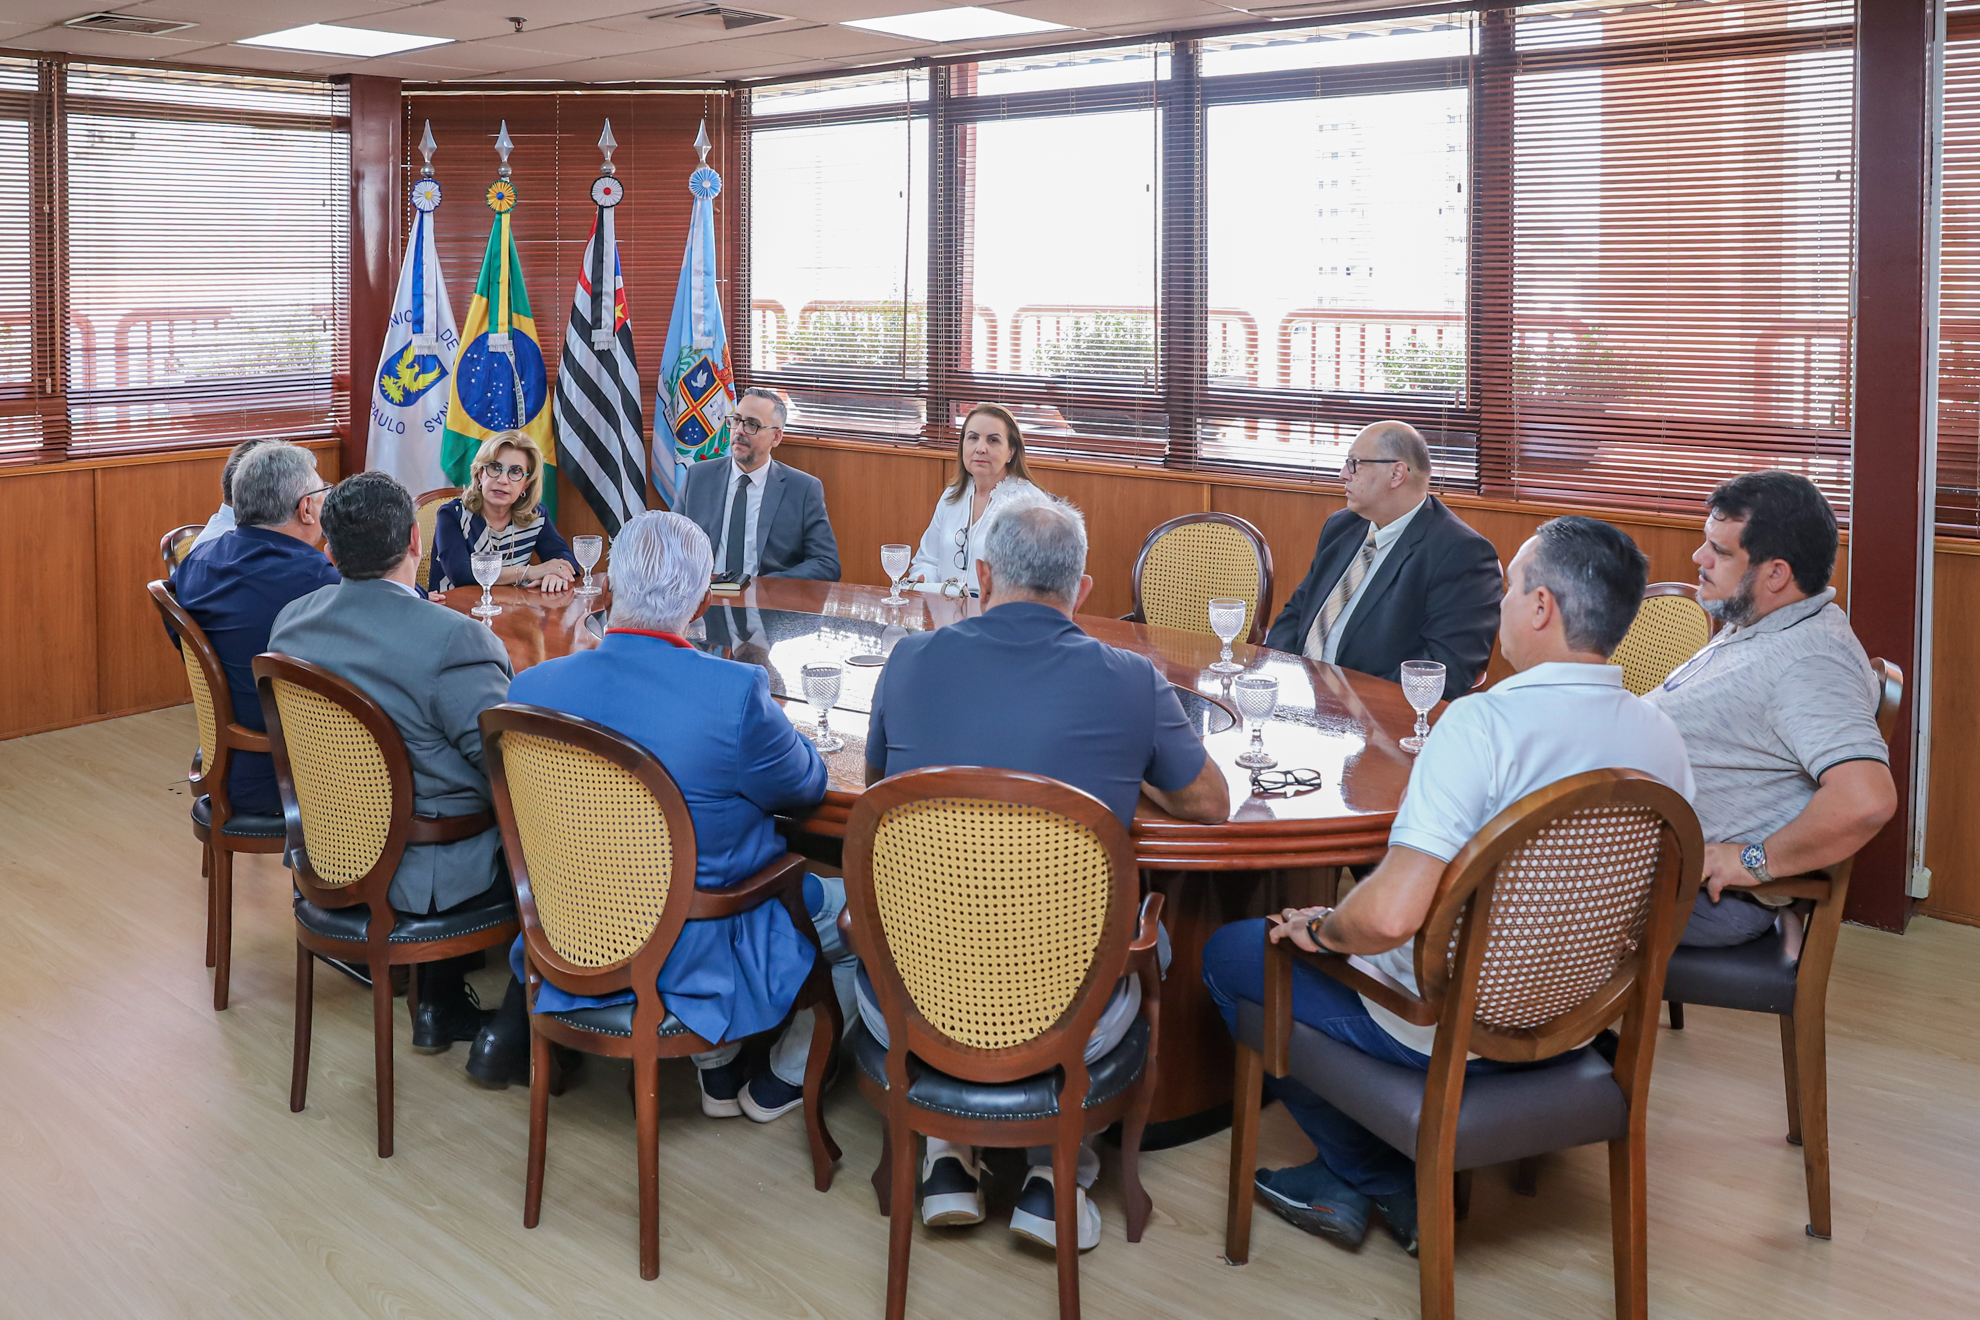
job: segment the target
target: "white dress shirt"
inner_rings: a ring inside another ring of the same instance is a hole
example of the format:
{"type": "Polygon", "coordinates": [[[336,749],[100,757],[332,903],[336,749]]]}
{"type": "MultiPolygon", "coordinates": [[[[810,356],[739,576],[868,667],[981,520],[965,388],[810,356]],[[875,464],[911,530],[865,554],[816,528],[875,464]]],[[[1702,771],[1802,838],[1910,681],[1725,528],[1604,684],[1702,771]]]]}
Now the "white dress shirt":
{"type": "Polygon", "coordinates": [[[230,504],[222,503],[206,523],[187,551],[188,555],[202,545],[214,540],[237,526],[235,513],[230,504]]]}
{"type": "MultiPolygon", "coordinates": [[[[1367,573],[1348,601],[1325,641],[1321,658],[1325,663],[1336,663],[1339,646],[1347,625],[1393,547],[1426,503],[1420,500],[1417,505],[1385,526],[1375,530],[1375,552],[1367,573]]],[[[1361,551],[1357,546],[1342,573],[1350,571],[1355,558],[1361,551]]],[[[1340,581],[1338,577],[1327,587],[1329,596],[1340,581]]],[[[1326,597],[1322,596],[1323,608],[1326,597]]]]}
{"type": "Polygon", "coordinates": [[[977,591],[976,563],[981,540],[974,532],[1006,498],[1033,488],[1031,483],[1016,476],[1006,476],[995,486],[982,518],[971,521],[975,488],[968,486],[954,499],[945,493],[938,503],[907,574],[907,586],[920,591],[939,592],[945,582],[955,579],[972,595],[977,591]],[[956,562],[960,553],[963,563],[956,562]]]}
{"type": "Polygon", "coordinates": [[[758,525],[763,494],[771,466],[768,460],[751,472],[744,472],[732,463],[732,479],[725,491],[721,533],[713,548],[715,555],[715,573],[735,577],[756,575],[759,556],[758,525]],[[730,523],[737,484],[743,481],[750,483],[747,497],[742,566],[730,566],[725,563],[730,531],[730,523]]]}
{"type": "MultiPolygon", "coordinates": [[[[1489,820],[1522,797],[1565,778],[1595,769],[1625,768],[1652,775],[1691,801],[1696,789],[1685,745],[1673,721],[1654,705],[1627,692],[1619,666],[1551,662],[1511,675],[1488,689],[1461,697],[1448,706],[1419,754],[1389,836],[1390,847],[1404,846],[1448,863],[1489,820]]],[[[1431,1052],[1436,1028],[1409,1024],[1364,997],[1370,1015],[1400,1042],[1426,1055],[1431,1052]]],[[[1415,992],[1414,939],[1401,947],[1360,960],[1415,992]]]]}

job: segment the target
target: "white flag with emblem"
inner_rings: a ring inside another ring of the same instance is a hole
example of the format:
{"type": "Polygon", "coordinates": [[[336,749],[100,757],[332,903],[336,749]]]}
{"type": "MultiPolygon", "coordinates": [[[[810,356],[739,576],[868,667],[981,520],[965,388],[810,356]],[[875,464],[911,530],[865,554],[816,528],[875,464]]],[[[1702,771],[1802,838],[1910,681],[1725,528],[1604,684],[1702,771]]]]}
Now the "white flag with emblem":
{"type": "Polygon", "coordinates": [[[371,397],[368,467],[389,473],[415,495],[449,485],[441,465],[441,444],[451,392],[450,384],[460,340],[443,282],[433,238],[431,212],[416,212],[371,397]]]}

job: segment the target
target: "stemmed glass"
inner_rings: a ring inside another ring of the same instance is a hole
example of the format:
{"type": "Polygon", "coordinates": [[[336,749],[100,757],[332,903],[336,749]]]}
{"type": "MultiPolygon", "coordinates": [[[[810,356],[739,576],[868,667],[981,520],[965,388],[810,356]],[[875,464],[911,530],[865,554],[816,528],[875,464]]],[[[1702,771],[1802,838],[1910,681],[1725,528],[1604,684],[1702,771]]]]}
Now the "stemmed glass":
{"type": "Polygon", "coordinates": [[[1206,667],[1211,672],[1222,674],[1237,674],[1244,668],[1232,660],[1232,642],[1243,626],[1248,607],[1246,601],[1236,598],[1213,598],[1206,603],[1210,627],[1222,644],[1220,659],[1206,667]]]}
{"type": "Polygon", "coordinates": [[[1251,724],[1251,741],[1248,749],[1236,758],[1236,764],[1250,770],[1269,769],[1278,764],[1277,759],[1264,750],[1262,734],[1264,721],[1270,717],[1277,704],[1279,685],[1277,678],[1264,674],[1246,673],[1233,680],[1233,694],[1240,713],[1251,724]]]}
{"type": "Polygon", "coordinates": [[[593,571],[603,552],[603,538],[599,534],[573,536],[571,544],[575,559],[584,572],[583,582],[575,594],[588,597],[599,594],[601,589],[594,584],[593,571]]]}
{"type": "Polygon", "coordinates": [[[493,603],[491,589],[503,570],[503,556],[498,553],[477,553],[471,555],[471,564],[474,578],[483,588],[481,602],[470,611],[475,617],[487,618],[502,612],[502,607],[493,603]]]}
{"type": "Polygon", "coordinates": [[[1440,662],[1413,660],[1401,663],[1400,681],[1405,696],[1417,715],[1413,735],[1400,740],[1399,746],[1407,752],[1416,753],[1421,749],[1431,730],[1426,717],[1428,711],[1441,699],[1445,689],[1446,666],[1440,662]]]}
{"type": "Polygon", "coordinates": [[[841,666],[835,663],[806,663],[802,668],[802,683],[806,699],[814,710],[816,721],[815,745],[820,752],[829,752],[843,749],[845,742],[829,730],[829,714],[839,695],[843,671],[841,666]]]}
{"type": "Polygon", "coordinates": [[[880,603],[897,606],[908,603],[900,589],[900,581],[910,566],[912,558],[912,548],[905,544],[885,544],[880,547],[882,565],[890,580],[890,594],[880,603]]]}

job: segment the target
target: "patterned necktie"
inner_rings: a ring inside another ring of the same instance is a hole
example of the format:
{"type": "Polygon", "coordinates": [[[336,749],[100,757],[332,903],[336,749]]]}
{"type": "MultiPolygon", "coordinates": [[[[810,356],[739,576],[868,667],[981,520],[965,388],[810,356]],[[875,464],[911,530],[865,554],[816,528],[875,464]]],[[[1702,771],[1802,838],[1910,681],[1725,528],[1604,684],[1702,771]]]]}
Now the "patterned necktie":
{"type": "Polygon", "coordinates": [[[1366,577],[1376,553],[1376,534],[1372,526],[1360,552],[1340,578],[1321,609],[1316,614],[1305,643],[1304,655],[1317,661],[1323,658],[1326,641],[1352,598],[1366,577]]]}

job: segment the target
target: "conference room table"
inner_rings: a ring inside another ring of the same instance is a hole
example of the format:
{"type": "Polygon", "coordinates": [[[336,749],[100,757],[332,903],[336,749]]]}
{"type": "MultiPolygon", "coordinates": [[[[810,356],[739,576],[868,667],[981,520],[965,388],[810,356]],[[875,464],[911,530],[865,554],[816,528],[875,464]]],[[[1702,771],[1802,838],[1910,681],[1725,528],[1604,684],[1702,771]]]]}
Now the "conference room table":
{"type": "MultiPolygon", "coordinates": [[[[1233,1057],[1227,1033],[1200,979],[1200,950],[1219,925],[1294,904],[1329,901],[1339,867],[1379,861],[1414,758],[1398,747],[1416,720],[1398,684],[1261,647],[1234,644],[1234,659],[1248,671],[1278,678],[1278,706],[1264,725],[1264,744],[1283,770],[1318,770],[1318,789],[1278,793],[1254,792],[1251,773],[1235,761],[1250,743],[1225,676],[1208,669],[1221,650],[1214,636],[1080,614],[1075,622],[1098,640],[1147,656],[1172,684],[1230,788],[1231,818],[1211,825],[1176,820],[1142,798],[1130,836],[1148,888],[1163,893],[1173,958],[1164,986],[1151,1147],[1206,1134],[1227,1122],[1233,1057]]],[[[885,605],[885,589],[858,584],[765,578],[732,596],[719,596],[687,635],[700,648],[767,669],[773,694],[807,734],[815,725],[799,679],[802,664],[829,659],[843,665],[841,690],[828,721],[845,746],[825,756],[831,781],[825,800],[813,811],[785,822],[793,850],[833,863],[853,804],[864,790],[866,717],[885,655],[895,640],[979,614],[980,602],[909,592],[906,605],[885,605]]],[[[611,598],[499,586],[492,594],[503,611],[488,620],[518,670],[598,645],[611,598]]],[[[1014,719],[1024,718],[1025,694],[1020,688],[956,694],[954,699],[1005,702],[1014,719]]],[[[480,599],[480,588],[468,585],[447,593],[446,605],[465,612],[480,599]]]]}

